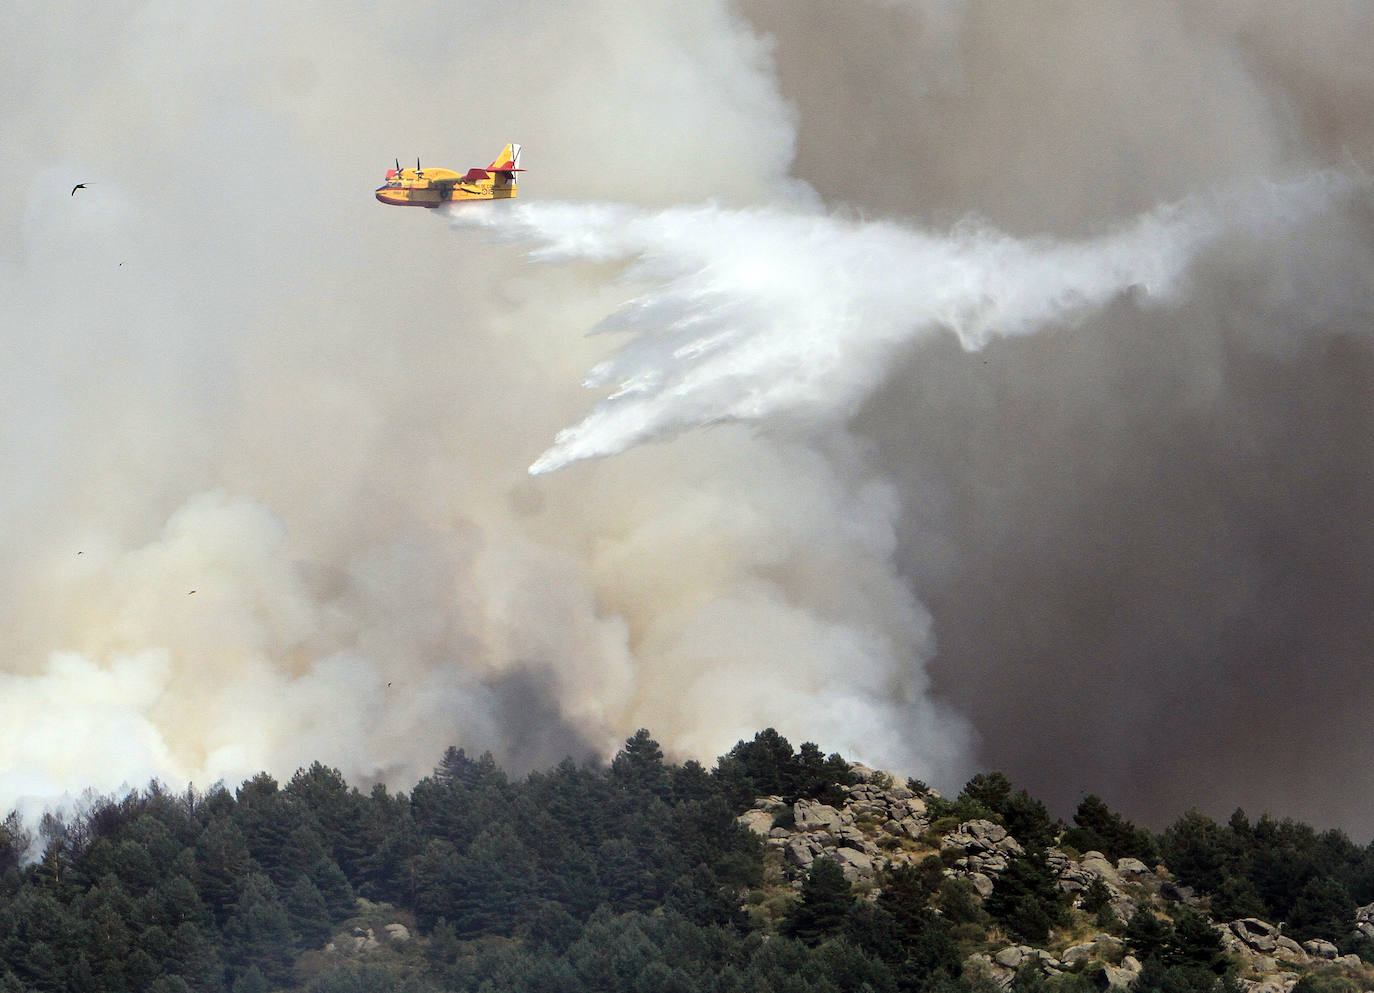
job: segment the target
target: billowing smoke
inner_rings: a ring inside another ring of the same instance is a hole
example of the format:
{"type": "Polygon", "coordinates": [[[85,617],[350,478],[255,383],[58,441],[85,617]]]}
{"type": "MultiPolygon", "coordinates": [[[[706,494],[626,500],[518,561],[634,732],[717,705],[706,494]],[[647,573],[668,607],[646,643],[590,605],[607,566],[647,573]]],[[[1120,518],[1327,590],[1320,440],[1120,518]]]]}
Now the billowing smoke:
{"type": "Polygon", "coordinates": [[[1147,14],[1077,5],[860,2],[841,23],[819,7],[603,1],[551,7],[513,2],[495,22],[448,3],[401,18],[319,5],[93,7],[78,34],[67,11],[32,11],[8,25],[4,163],[18,193],[0,209],[6,388],[1,400],[0,675],[10,747],[0,765],[0,801],[160,778],[198,783],[325,760],[354,780],[413,781],[449,743],[493,752],[516,768],[600,753],[647,725],[674,755],[709,759],[763,725],[949,786],[991,764],[1063,806],[1087,788],[1147,819],[1238,802],[1364,827],[1371,813],[1330,775],[1368,789],[1359,753],[1369,481],[1370,83],[1347,52],[1357,14],[1307,10],[1281,25],[1227,4],[1147,14]],[[443,218],[377,206],[369,193],[394,155],[466,169],[511,140],[526,144],[521,201],[443,218]]]}
{"type": "Polygon", "coordinates": [[[964,769],[968,726],[926,693],[929,619],[893,566],[898,500],[889,481],[843,445],[817,453],[804,437],[765,442],[733,430],[534,481],[525,468],[585,404],[580,374],[607,352],[581,333],[625,299],[610,269],[530,269],[516,249],[459,238],[421,213],[381,209],[370,193],[394,153],[488,158],[507,139],[527,144],[526,198],[586,196],[639,204],[759,199],[787,186],[794,125],[761,41],[727,6],[605,3],[558,12],[513,9],[496,25],[444,8],[417,20],[269,8],[243,12],[138,5],[100,22],[92,51],[60,19],[26,24],[11,80],[29,101],[7,129],[10,172],[29,177],[5,211],[8,381],[0,446],[8,468],[2,597],[8,749],[0,774],[2,800],[163,780],[232,781],[264,767],[281,777],[316,757],[355,780],[414,781],[450,743],[493,752],[514,768],[609,752],[638,726],[650,726],[676,755],[710,758],[763,726],[936,776],[964,769]]]}

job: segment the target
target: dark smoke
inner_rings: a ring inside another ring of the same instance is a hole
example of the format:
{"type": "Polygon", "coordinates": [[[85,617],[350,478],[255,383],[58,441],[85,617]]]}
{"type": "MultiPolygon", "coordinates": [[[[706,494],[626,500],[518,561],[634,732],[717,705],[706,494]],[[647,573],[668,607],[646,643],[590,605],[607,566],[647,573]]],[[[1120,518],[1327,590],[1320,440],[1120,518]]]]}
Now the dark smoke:
{"type": "MultiPolygon", "coordinates": [[[[1347,828],[1362,837],[1373,831],[1370,720],[1374,526],[1374,214],[1357,202],[1265,246],[1218,246],[1197,269],[1187,304],[1166,313],[1139,309],[1128,300],[1052,334],[996,341],[972,357],[948,339],[913,351],[854,422],[900,479],[906,505],[900,566],[934,616],[934,687],[969,717],[982,737],[978,765],[1002,770],[1067,816],[1083,792],[1098,792],[1130,816],[1157,826],[1193,805],[1223,818],[1235,805],[1347,828]]],[[[1080,235],[1165,200],[1253,177],[1279,178],[1318,168],[1368,169],[1374,159],[1374,76],[1349,45],[1374,30],[1374,13],[1347,5],[1306,8],[1282,21],[1242,4],[1173,5],[857,3],[845,18],[857,30],[838,42],[823,19],[798,17],[793,5],[758,0],[745,5],[757,26],[776,35],[781,88],[800,110],[796,176],[864,211],[952,218],[974,213],[1010,230],[1080,235]]]]}

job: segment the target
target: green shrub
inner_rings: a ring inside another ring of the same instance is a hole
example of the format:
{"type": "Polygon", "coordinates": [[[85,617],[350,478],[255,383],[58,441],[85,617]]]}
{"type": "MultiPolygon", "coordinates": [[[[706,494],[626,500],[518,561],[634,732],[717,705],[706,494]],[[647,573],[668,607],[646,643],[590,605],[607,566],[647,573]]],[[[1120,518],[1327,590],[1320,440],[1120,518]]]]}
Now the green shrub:
{"type": "Polygon", "coordinates": [[[1358,983],[1343,973],[1336,967],[1328,967],[1310,972],[1301,978],[1293,988],[1292,993],[1358,993],[1362,989],[1358,983]]]}

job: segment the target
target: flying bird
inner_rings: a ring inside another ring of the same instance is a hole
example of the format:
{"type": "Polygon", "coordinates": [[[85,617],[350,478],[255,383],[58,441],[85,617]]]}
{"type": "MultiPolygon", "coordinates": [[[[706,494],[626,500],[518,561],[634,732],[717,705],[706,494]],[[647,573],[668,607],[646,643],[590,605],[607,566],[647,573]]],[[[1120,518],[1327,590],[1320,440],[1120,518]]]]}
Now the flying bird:
{"type": "Polygon", "coordinates": [[[74,196],[77,190],[86,188],[86,184],[82,183],[78,183],[73,187],[70,195],[74,196]]]}

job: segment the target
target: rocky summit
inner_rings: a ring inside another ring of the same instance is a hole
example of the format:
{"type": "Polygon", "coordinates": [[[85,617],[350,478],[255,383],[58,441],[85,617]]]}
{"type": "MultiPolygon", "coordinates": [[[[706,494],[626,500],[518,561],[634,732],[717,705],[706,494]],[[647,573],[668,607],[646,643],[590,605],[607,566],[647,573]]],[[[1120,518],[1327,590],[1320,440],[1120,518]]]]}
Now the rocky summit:
{"type": "MultiPolygon", "coordinates": [[[[937,858],[943,877],[965,883],[979,901],[990,900],[1014,861],[1027,855],[1027,847],[1004,826],[986,818],[959,820],[931,815],[941,798],[937,791],[899,785],[893,776],[853,762],[854,785],[835,787],[843,802],[763,795],[737,820],[766,841],[775,884],[799,891],[819,859],[834,860],[856,892],[871,901],[880,896],[887,871],[937,858]]],[[[1339,933],[1299,942],[1285,934],[1285,923],[1256,919],[1214,920],[1208,902],[1176,879],[1165,864],[1148,865],[1133,856],[1110,859],[1101,852],[1051,844],[1042,853],[1057,888],[1085,918],[1090,905],[1101,909],[1096,920],[1133,921],[1141,910],[1158,921],[1171,923],[1184,912],[1202,915],[1235,966],[1237,988],[1253,993],[1290,993],[1305,975],[1340,975],[1346,984],[1331,989],[1374,990],[1374,972],[1354,954],[1338,954],[1339,933]]],[[[1128,989],[1141,975],[1142,965],[1117,926],[1115,932],[1077,933],[1075,928],[1055,929],[1045,944],[1027,944],[990,929],[987,950],[971,954],[964,962],[965,974],[982,974],[1006,990],[1029,968],[1047,978],[1073,972],[1091,976],[1097,989],[1128,989]]],[[[1374,939],[1374,903],[1357,909],[1349,931],[1374,939]]]]}

